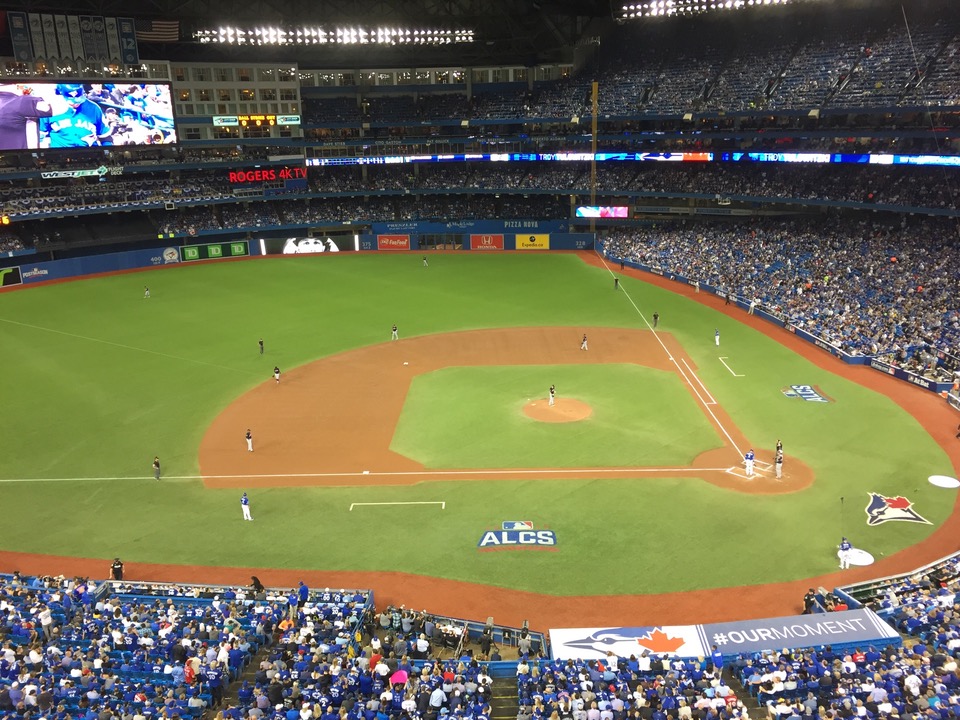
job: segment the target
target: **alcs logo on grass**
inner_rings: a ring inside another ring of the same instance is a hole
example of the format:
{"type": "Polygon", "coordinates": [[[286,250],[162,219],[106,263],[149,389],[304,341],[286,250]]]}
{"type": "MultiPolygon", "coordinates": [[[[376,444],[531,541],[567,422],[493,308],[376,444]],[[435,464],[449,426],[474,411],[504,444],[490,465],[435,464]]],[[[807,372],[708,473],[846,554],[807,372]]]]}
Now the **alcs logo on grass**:
{"type": "Polygon", "coordinates": [[[550,530],[535,530],[533,521],[503,521],[499,531],[489,530],[484,533],[478,543],[478,548],[482,550],[507,549],[556,549],[556,537],[554,532],[550,530]]]}
{"type": "Polygon", "coordinates": [[[832,400],[815,386],[805,385],[792,385],[786,388],[782,388],[781,392],[787,397],[792,398],[799,398],[808,402],[828,403],[832,400]]]}

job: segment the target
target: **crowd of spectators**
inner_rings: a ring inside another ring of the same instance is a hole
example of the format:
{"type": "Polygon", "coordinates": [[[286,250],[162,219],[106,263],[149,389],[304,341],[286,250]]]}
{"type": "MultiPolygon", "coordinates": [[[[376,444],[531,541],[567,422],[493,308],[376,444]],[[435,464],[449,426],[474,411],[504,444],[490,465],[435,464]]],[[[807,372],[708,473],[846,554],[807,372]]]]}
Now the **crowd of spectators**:
{"type": "MultiPolygon", "coordinates": [[[[537,162],[499,163],[463,162],[454,164],[325,167],[312,173],[306,186],[283,190],[231,187],[223,171],[195,172],[168,179],[152,178],[22,186],[10,183],[0,189],[0,197],[11,218],[55,217],[84,210],[105,213],[121,209],[194,206],[208,203],[226,215],[237,215],[255,228],[277,221],[271,208],[256,209],[263,199],[347,194],[443,192],[468,193],[475,191],[522,195],[526,191],[550,194],[589,193],[592,177],[589,162],[537,162]],[[250,207],[236,211],[236,202],[248,202],[250,207]]],[[[905,208],[957,209],[957,186],[941,168],[862,165],[812,165],[753,163],[598,162],[597,190],[633,196],[716,196],[767,201],[790,200],[883,205],[905,208]]],[[[171,220],[172,232],[183,232],[188,225],[171,220]]],[[[196,231],[217,226],[201,221],[192,223],[196,231]]],[[[211,212],[187,213],[191,218],[211,212]]],[[[225,218],[224,227],[234,222],[225,218]]]]}
{"type": "MultiPolygon", "coordinates": [[[[948,607],[954,605],[955,595],[960,588],[960,555],[953,555],[906,576],[897,576],[854,586],[844,589],[854,600],[885,616],[898,616],[898,625],[906,632],[914,633],[924,623],[918,619],[932,608],[939,606],[948,607]]],[[[950,650],[960,647],[959,640],[950,650]]]]}
{"type": "Polygon", "coordinates": [[[460,648],[458,628],[442,628],[427,613],[391,606],[370,614],[355,632],[364,639],[350,649],[330,638],[337,625],[301,613],[291,629],[284,632],[260,663],[253,680],[242,684],[238,692],[239,706],[225,711],[225,716],[236,720],[268,717],[297,718],[340,718],[344,720],[405,720],[446,717],[474,720],[489,720],[491,680],[482,662],[466,650],[451,660],[441,660],[437,651],[440,647],[460,648]],[[451,644],[444,643],[444,632],[458,641],[451,644]]]}
{"type": "Polygon", "coordinates": [[[349,97],[304,97],[304,113],[307,124],[376,122],[419,123],[471,119],[488,121],[546,117],[562,123],[591,114],[590,83],[599,82],[599,117],[607,119],[641,115],[676,115],[691,111],[744,111],[770,109],[857,108],[955,104],[960,95],[960,76],[954,71],[958,62],[957,26],[951,20],[932,14],[919,14],[906,28],[902,14],[888,14],[871,9],[853,10],[826,23],[819,12],[784,14],[774,23],[766,16],[740,22],[735,28],[718,26],[721,21],[686,21],[684,27],[666,31],[660,26],[616,27],[596,50],[596,63],[588,62],[578,75],[558,80],[498,85],[491,91],[476,83],[471,96],[447,90],[435,99],[429,94],[385,97],[366,93],[360,87],[349,97]],[[678,42],[674,32],[683,32],[683,42],[678,42]]]}
{"type": "Polygon", "coordinates": [[[609,651],[603,660],[539,660],[522,656],[517,666],[517,682],[521,708],[517,720],[558,720],[666,720],[673,717],[682,720],[730,720],[749,717],[748,711],[724,678],[722,660],[684,659],[661,656],[644,651],[624,659],[609,651]]]}
{"type": "Polygon", "coordinates": [[[261,645],[271,637],[278,620],[286,614],[286,603],[238,599],[106,594],[85,578],[22,577],[16,573],[0,578],[0,640],[0,713],[42,717],[199,717],[206,707],[216,707],[222,702],[224,687],[233,680],[261,645]]]}
{"type": "Polygon", "coordinates": [[[768,309],[785,322],[809,332],[849,354],[874,356],[923,375],[936,377],[946,371],[937,367],[937,352],[960,356],[960,300],[955,269],[960,266],[960,248],[954,223],[940,221],[888,224],[863,220],[845,221],[835,217],[814,221],[759,220],[747,225],[696,223],[624,229],[611,232],[603,245],[608,256],[637,262],[705,283],[768,309]]]}
{"type": "Polygon", "coordinates": [[[12,231],[0,231],[0,252],[12,252],[22,250],[26,248],[26,246],[20,236],[12,231]]]}

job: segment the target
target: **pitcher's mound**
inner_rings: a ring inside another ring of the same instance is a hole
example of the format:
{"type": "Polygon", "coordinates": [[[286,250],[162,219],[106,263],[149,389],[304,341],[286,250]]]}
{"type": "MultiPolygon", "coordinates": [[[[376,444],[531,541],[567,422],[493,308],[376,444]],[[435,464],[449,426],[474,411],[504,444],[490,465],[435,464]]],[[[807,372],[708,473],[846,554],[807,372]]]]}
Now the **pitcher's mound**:
{"type": "Polygon", "coordinates": [[[540,399],[527,403],[523,408],[524,414],[537,421],[562,423],[579,421],[589,417],[592,413],[592,407],[587,403],[571,398],[557,398],[553,407],[548,405],[548,399],[540,399]]]}

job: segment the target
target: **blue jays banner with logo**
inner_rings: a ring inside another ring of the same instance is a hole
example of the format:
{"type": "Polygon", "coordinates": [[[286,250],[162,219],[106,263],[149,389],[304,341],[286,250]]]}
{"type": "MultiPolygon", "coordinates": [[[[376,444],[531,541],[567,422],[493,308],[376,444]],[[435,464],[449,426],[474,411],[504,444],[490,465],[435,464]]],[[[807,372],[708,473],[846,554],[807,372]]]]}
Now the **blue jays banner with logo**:
{"type": "Polygon", "coordinates": [[[690,658],[710,656],[714,645],[726,656],[785,648],[791,649],[807,647],[882,644],[901,645],[900,635],[869,608],[832,613],[793,616],[700,625],[559,629],[549,631],[553,659],[602,659],[609,650],[622,658],[645,653],[652,655],[690,658]]]}

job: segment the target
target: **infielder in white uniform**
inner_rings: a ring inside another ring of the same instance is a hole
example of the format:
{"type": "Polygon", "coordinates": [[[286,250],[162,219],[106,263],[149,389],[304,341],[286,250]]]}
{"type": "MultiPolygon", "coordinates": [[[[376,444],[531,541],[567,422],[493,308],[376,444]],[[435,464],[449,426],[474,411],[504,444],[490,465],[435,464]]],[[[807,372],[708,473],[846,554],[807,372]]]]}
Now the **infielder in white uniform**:
{"type": "Polygon", "coordinates": [[[246,520],[253,521],[250,511],[248,494],[244,492],[240,500],[243,514],[243,519],[246,520]]]}
{"type": "Polygon", "coordinates": [[[782,479],[783,456],[782,452],[778,452],[775,459],[775,473],[776,479],[782,479]]]}
{"type": "Polygon", "coordinates": [[[396,324],[395,323],[392,327],[391,332],[391,340],[398,340],[398,328],[396,324]]]}
{"type": "Polygon", "coordinates": [[[248,429],[245,434],[245,438],[247,446],[249,452],[253,452],[253,440],[252,433],[250,429],[248,429]]]}
{"type": "Polygon", "coordinates": [[[549,397],[548,406],[554,406],[555,402],[555,396],[556,394],[555,385],[551,385],[549,389],[549,397]]]}
{"type": "Polygon", "coordinates": [[[587,336],[588,335],[584,334],[582,340],[580,348],[582,350],[588,350],[587,336]]]}

